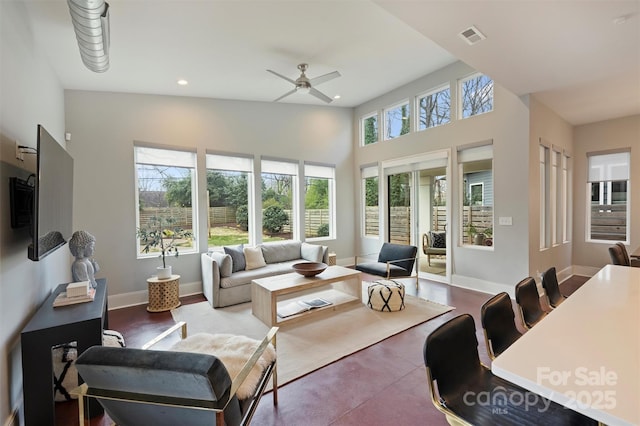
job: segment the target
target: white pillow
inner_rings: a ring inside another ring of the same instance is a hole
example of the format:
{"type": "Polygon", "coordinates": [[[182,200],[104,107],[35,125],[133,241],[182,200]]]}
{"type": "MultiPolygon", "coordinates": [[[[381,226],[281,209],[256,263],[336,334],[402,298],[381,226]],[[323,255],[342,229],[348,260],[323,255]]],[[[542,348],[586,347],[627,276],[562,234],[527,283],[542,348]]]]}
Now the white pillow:
{"type": "Polygon", "coordinates": [[[323,247],[318,245],[308,244],[310,243],[303,242],[301,246],[301,257],[306,260],[310,262],[322,262],[323,256],[323,247]]]}
{"type": "Polygon", "coordinates": [[[243,252],[245,257],[246,263],[246,270],[258,269],[266,266],[266,263],[262,251],[260,247],[243,247],[243,252]]]}

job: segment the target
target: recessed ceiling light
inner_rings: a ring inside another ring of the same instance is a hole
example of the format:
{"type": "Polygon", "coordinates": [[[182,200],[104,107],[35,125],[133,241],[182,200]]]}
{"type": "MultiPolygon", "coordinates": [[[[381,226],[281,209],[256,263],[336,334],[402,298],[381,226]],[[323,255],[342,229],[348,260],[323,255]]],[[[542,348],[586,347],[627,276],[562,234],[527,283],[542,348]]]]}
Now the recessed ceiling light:
{"type": "Polygon", "coordinates": [[[178,81],[177,79],[177,84],[181,86],[185,86],[188,85],[188,81],[184,79],[179,79],[178,81]]]}
{"type": "Polygon", "coordinates": [[[340,95],[336,95],[335,94],[334,99],[336,99],[336,100],[341,98],[341,96],[340,95]]]}

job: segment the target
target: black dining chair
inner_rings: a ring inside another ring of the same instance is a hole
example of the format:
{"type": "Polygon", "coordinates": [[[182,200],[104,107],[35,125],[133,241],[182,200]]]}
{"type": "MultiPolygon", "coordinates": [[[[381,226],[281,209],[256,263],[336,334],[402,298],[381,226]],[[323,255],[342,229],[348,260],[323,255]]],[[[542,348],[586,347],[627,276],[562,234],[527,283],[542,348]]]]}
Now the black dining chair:
{"type": "Polygon", "coordinates": [[[558,307],[566,298],[560,291],[557,279],[557,276],[555,267],[551,267],[545,271],[542,275],[542,285],[545,291],[548,301],[549,305],[554,309],[558,307]]]}
{"type": "Polygon", "coordinates": [[[518,305],[521,318],[524,325],[527,329],[531,329],[534,325],[543,319],[547,314],[543,309],[541,305],[536,283],[532,277],[527,277],[518,283],[515,289],[516,301],[518,305]]]}
{"type": "Polygon", "coordinates": [[[445,415],[449,424],[456,425],[590,425],[597,426],[597,422],[551,401],[545,399],[493,374],[489,368],[480,362],[475,325],[472,315],[464,314],[452,319],[441,325],[427,337],[423,349],[423,354],[431,400],[435,407],[445,415]],[[522,404],[522,400],[533,403],[522,404]]]}
{"type": "Polygon", "coordinates": [[[494,296],[482,305],[481,310],[481,321],[485,337],[487,351],[490,358],[494,359],[503,352],[522,335],[516,327],[514,313],[511,299],[505,291],[494,296]]]}

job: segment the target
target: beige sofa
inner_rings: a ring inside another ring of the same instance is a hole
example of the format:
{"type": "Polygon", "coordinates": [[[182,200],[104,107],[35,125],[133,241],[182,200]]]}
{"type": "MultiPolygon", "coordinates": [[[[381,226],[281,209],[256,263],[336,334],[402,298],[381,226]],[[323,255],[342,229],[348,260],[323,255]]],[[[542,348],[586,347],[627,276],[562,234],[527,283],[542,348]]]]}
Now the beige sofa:
{"type": "Polygon", "coordinates": [[[238,247],[217,248],[201,255],[203,293],[211,306],[215,308],[233,305],[251,301],[251,281],[256,279],[293,272],[292,265],[296,263],[307,261],[328,263],[328,247],[297,241],[279,241],[260,244],[259,247],[266,265],[252,269],[246,269],[238,270],[238,264],[244,259],[237,259],[235,269],[232,255],[238,256],[238,247]]]}

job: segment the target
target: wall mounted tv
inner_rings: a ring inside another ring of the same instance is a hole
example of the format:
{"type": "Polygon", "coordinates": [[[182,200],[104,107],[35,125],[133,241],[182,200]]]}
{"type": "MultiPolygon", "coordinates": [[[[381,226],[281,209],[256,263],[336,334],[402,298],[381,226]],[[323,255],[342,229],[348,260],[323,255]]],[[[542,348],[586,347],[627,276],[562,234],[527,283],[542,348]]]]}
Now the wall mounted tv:
{"type": "Polygon", "coordinates": [[[68,153],[46,130],[42,125],[38,125],[37,132],[37,161],[33,202],[32,227],[32,241],[28,249],[28,256],[30,260],[38,261],[65,244],[72,235],[73,181],[73,159],[68,153]]]}

